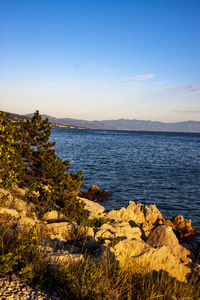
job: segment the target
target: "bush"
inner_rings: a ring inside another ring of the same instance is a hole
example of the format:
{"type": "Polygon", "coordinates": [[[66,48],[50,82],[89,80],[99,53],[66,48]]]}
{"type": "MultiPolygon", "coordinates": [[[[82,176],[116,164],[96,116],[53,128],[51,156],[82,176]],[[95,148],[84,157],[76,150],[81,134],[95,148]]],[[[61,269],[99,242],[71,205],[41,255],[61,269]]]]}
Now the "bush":
{"type": "Polygon", "coordinates": [[[17,183],[18,183],[18,178],[19,174],[23,168],[24,166],[23,160],[18,149],[19,132],[17,128],[15,123],[11,122],[6,116],[6,115],[1,112],[0,113],[0,177],[2,181],[1,185],[6,188],[11,187],[17,183]]]}
{"type": "Polygon", "coordinates": [[[33,261],[38,262],[39,257],[38,238],[37,232],[33,230],[28,234],[17,231],[15,227],[15,222],[14,218],[0,215],[0,276],[14,273],[20,275],[24,279],[28,281],[32,281],[36,273],[36,270],[38,266],[37,263],[33,264],[33,261]]]}
{"type": "Polygon", "coordinates": [[[69,171],[70,164],[69,161],[64,161],[57,156],[54,147],[56,142],[49,142],[51,131],[51,125],[48,120],[43,120],[37,110],[31,120],[24,121],[20,123],[14,123],[9,120],[4,113],[0,113],[0,175],[2,180],[1,187],[12,188],[16,183],[21,188],[25,188],[27,192],[25,200],[37,204],[39,215],[50,209],[61,209],[68,218],[78,221],[86,215],[83,203],[77,200],[78,191],[83,185],[83,178],[81,170],[75,174],[69,171]]]}

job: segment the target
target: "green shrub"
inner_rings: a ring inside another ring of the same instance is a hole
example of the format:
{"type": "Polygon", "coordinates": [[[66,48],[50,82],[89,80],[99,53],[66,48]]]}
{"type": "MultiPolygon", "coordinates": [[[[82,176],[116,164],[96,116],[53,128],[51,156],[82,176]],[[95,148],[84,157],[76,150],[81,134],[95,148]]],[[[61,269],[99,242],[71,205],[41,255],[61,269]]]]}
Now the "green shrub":
{"type": "Polygon", "coordinates": [[[24,163],[19,151],[18,146],[19,134],[18,129],[15,123],[11,122],[6,116],[6,115],[1,112],[0,113],[0,172],[1,186],[6,187],[6,188],[11,187],[17,183],[18,183],[18,178],[19,174],[23,168],[24,167],[24,163]]]}
{"type": "Polygon", "coordinates": [[[38,213],[42,214],[48,210],[58,208],[70,219],[80,222],[82,218],[86,218],[86,213],[84,209],[84,204],[77,199],[78,191],[83,185],[83,178],[81,170],[75,174],[69,171],[70,164],[68,160],[64,161],[57,156],[54,147],[56,142],[50,142],[49,140],[51,133],[51,125],[48,120],[43,120],[37,110],[32,119],[19,123],[14,123],[9,120],[4,113],[0,113],[0,177],[1,181],[0,185],[7,188],[12,187],[16,184],[22,188],[26,188],[26,195],[25,200],[33,202],[37,205],[38,213]]]}
{"type": "Polygon", "coordinates": [[[1,216],[0,233],[0,275],[10,274],[14,273],[22,276],[24,280],[30,281],[34,278],[35,274],[36,265],[37,264],[33,265],[33,261],[38,261],[39,256],[38,243],[38,236],[35,230],[29,231],[29,234],[16,231],[14,218],[9,218],[2,220],[1,216]]]}
{"type": "Polygon", "coordinates": [[[106,223],[109,224],[111,222],[110,219],[109,219],[105,217],[99,217],[95,218],[94,216],[94,218],[90,218],[86,219],[84,223],[83,224],[83,225],[88,226],[95,228],[98,228],[102,226],[102,225],[106,223]]]}

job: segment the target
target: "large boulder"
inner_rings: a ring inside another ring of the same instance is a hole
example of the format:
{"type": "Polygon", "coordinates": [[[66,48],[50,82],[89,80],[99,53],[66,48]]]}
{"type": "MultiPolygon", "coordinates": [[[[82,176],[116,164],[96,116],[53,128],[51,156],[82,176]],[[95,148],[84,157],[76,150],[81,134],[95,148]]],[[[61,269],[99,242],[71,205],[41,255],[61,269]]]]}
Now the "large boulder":
{"type": "Polygon", "coordinates": [[[43,216],[43,220],[48,221],[64,220],[67,218],[63,215],[63,214],[56,210],[54,210],[46,212],[43,216]]]}
{"type": "Polygon", "coordinates": [[[11,217],[18,218],[20,218],[20,214],[17,210],[8,208],[5,208],[1,207],[0,210],[0,215],[5,215],[3,216],[7,215],[11,217]]]}
{"type": "Polygon", "coordinates": [[[163,218],[161,213],[158,209],[155,204],[151,204],[149,205],[145,205],[143,206],[143,210],[146,222],[150,223],[151,224],[155,224],[157,222],[161,222],[159,221],[164,219],[163,218]]]}
{"type": "Polygon", "coordinates": [[[1,207],[0,210],[0,217],[2,220],[5,219],[4,225],[8,225],[10,226],[15,225],[18,230],[25,232],[23,231],[30,232],[28,231],[34,228],[32,227],[37,227],[40,225],[40,221],[38,220],[37,219],[35,215],[33,215],[33,218],[29,217],[27,217],[25,212],[24,211],[18,212],[17,210],[9,208],[5,208],[1,207]]]}
{"type": "Polygon", "coordinates": [[[58,211],[54,210],[47,212],[44,214],[42,219],[46,221],[58,220],[59,218],[59,216],[58,211]]]}
{"type": "Polygon", "coordinates": [[[148,237],[147,241],[147,245],[148,244],[155,248],[163,246],[165,246],[168,248],[169,252],[182,261],[187,264],[191,262],[192,261],[190,257],[190,251],[185,248],[181,245],[180,245],[178,240],[171,227],[162,226],[162,225],[157,227],[152,231],[148,237]]]}
{"type": "Polygon", "coordinates": [[[60,222],[58,223],[54,223],[46,224],[45,227],[45,231],[46,235],[50,235],[52,237],[53,235],[58,236],[60,236],[65,239],[71,239],[74,233],[77,228],[77,224],[74,222],[60,222]]]}
{"type": "Polygon", "coordinates": [[[141,240],[131,240],[127,239],[122,241],[121,241],[113,248],[111,248],[116,258],[119,262],[122,267],[126,267],[130,266],[135,269],[135,272],[143,273],[147,273],[154,270],[157,271],[164,271],[168,273],[172,277],[174,277],[180,281],[187,282],[187,275],[191,272],[190,268],[181,263],[179,259],[169,252],[168,247],[164,246],[158,247],[160,248],[155,249],[143,241],[141,240]]]}
{"type": "Polygon", "coordinates": [[[85,198],[86,198],[92,201],[100,202],[104,202],[106,198],[110,197],[112,195],[106,190],[100,191],[98,186],[94,185],[92,185],[87,191],[83,192],[79,192],[79,196],[85,198]]]}
{"type": "Polygon", "coordinates": [[[113,227],[115,228],[116,232],[116,237],[120,237],[130,239],[140,239],[142,234],[142,233],[139,227],[137,226],[130,226],[132,225],[128,222],[122,221],[117,221],[113,223],[113,227]]]}
{"type": "Polygon", "coordinates": [[[111,210],[111,211],[107,213],[106,217],[111,219],[114,220],[122,220],[128,222],[135,222],[138,226],[142,227],[143,231],[144,232],[146,236],[148,236],[152,229],[156,226],[161,222],[163,224],[164,220],[161,213],[157,208],[156,205],[150,205],[146,206],[140,203],[136,204],[132,201],[130,201],[128,206],[126,207],[128,208],[122,208],[118,210],[111,210]]]}
{"type": "Polygon", "coordinates": [[[124,207],[118,210],[111,210],[111,211],[107,213],[107,217],[114,220],[121,220],[129,222],[130,220],[134,221],[138,224],[141,224],[145,222],[146,221],[145,218],[143,210],[144,206],[145,205],[140,204],[140,203],[136,205],[133,201],[130,201],[128,206],[125,209],[124,207]]]}
{"type": "Polygon", "coordinates": [[[126,239],[131,239],[135,238],[136,239],[140,239],[142,234],[142,233],[139,227],[131,227],[131,226],[128,222],[122,221],[116,221],[111,224],[108,224],[106,223],[101,226],[97,232],[95,236],[95,238],[97,241],[102,239],[111,241],[117,238],[126,239]]]}
{"type": "Polygon", "coordinates": [[[42,246],[40,246],[41,255],[45,258],[43,259],[51,262],[51,267],[54,268],[55,266],[56,270],[59,265],[61,266],[66,264],[67,263],[80,263],[84,261],[84,257],[82,254],[78,253],[71,253],[74,251],[69,250],[69,251],[65,249],[66,250],[55,250],[50,247],[42,246]]]}
{"type": "Polygon", "coordinates": [[[22,230],[27,230],[25,231],[29,230],[28,231],[34,227],[38,224],[39,224],[39,221],[36,219],[35,219],[28,217],[24,216],[20,218],[19,217],[17,224],[18,227],[22,230]]]}
{"type": "Polygon", "coordinates": [[[116,231],[112,225],[108,224],[107,225],[106,223],[102,225],[99,229],[95,235],[95,239],[98,241],[103,240],[110,240],[114,239],[114,235],[116,231]]]}
{"type": "Polygon", "coordinates": [[[23,212],[26,214],[31,213],[34,209],[35,207],[33,203],[28,203],[17,197],[24,197],[25,193],[25,191],[26,190],[15,187],[14,190],[15,194],[13,196],[9,191],[2,189],[0,189],[0,199],[2,199],[2,207],[4,207],[17,210],[19,212],[23,212]]]}
{"type": "Polygon", "coordinates": [[[143,224],[141,223],[148,222],[154,224],[159,219],[163,219],[161,212],[157,209],[156,205],[150,205],[146,206],[140,203],[137,204],[136,205],[134,201],[130,201],[128,206],[126,208],[122,208],[118,210],[112,210],[106,215],[109,217],[115,219],[122,219],[125,221],[130,221],[130,220],[134,221],[138,224],[143,224]]]}
{"type": "Polygon", "coordinates": [[[104,216],[104,214],[103,214],[105,210],[105,208],[101,205],[95,202],[89,200],[85,198],[81,198],[79,197],[80,200],[84,202],[85,206],[84,208],[88,211],[89,217],[90,218],[96,218],[104,216]]]}
{"type": "Polygon", "coordinates": [[[26,213],[28,212],[28,210],[27,203],[24,201],[20,199],[16,198],[13,197],[11,201],[9,202],[11,203],[7,203],[6,201],[6,205],[9,207],[11,207],[15,209],[20,212],[23,211],[26,213]]]}
{"type": "Polygon", "coordinates": [[[197,232],[195,227],[191,225],[191,220],[189,219],[184,220],[184,217],[182,215],[178,215],[171,218],[170,221],[167,221],[172,228],[177,231],[178,231],[179,235],[181,239],[190,238],[191,238],[195,236],[197,232]]]}

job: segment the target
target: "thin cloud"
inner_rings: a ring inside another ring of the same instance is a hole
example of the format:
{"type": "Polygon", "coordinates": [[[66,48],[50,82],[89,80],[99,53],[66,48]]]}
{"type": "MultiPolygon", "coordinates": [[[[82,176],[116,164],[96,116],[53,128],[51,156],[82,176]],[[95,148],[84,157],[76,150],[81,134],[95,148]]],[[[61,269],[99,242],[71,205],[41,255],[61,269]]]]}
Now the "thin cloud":
{"type": "Polygon", "coordinates": [[[133,80],[131,81],[136,80],[143,80],[150,79],[156,76],[154,75],[156,74],[140,74],[140,75],[129,77],[121,77],[120,79],[124,81],[128,81],[133,80]]]}
{"type": "Polygon", "coordinates": [[[161,89],[166,90],[181,90],[196,91],[200,91],[200,84],[192,84],[194,85],[190,85],[174,86],[170,86],[164,87],[161,89]]]}
{"type": "Polygon", "coordinates": [[[150,91],[160,91],[171,91],[180,90],[184,90],[192,92],[200,91],[200,84],[183,85],[175,86],[168,86],[160,87],[156,86],[150,87],[145,87],[138,85],[133,82],[131,83],[129,83],[127,89],[130,90],[150,91]]]}
{"type": "Polygon", "coordinates": [[[156,76],[154,75],[156,74],[140,74],[142,75],[138,75],[134,77],[134,79],[139,80],[143,80],[150,79],[156,76]]]}
{"type": "Polygon", "coordinates": [[[191,114],[195,113],[193,114],[197,113],[200,113],[200,110],[174,110],[171,112],[178,113],[193,113],[191,114]]]}

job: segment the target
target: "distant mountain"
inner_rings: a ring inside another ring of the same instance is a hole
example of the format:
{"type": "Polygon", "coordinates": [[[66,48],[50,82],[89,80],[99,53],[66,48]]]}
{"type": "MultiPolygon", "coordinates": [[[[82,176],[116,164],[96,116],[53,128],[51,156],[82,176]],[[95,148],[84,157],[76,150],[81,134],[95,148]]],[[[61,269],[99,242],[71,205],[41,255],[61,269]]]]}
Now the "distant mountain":
{"type": "Polygon", "coordinates": [[[23,115],[21,115],[13,113],[8,112],[4,112],[10,120],[15,121],[13,122],[18,122],[25,121],[29,119],[30,119],[30,117],[23,115]]]}
{"type": "MultiPolygon", "coordinates": [[[[7,112],[4,111],[4,112],[7,116],[8,118],[14,122],[18,122],[19,123],[23,121],[25,121],[31,119],[34,114],[22,115],[17,114],[13,113],[7,112]]],[[[80,129],[86,129],[83,127],[71,125],[62,124],[58,123],[57,125],[56,121],[58,119],[54,118],[51,118],[54,119],[55,119],[55,123],[52,119],[52,121],[49,120],[51,123],[52,128],[63,128],[80,129]]],[[[43,116],[42,116],[43,119],[47,118],[43,116]]]]}
{"type": "MultiPolygon", "coordinates": [[[[140,131],[158,131],[181,132],[200,132],[200,121],[190,121],[171,123],[158,122],[152,121],[138,120],[132,119],[134,120],[124,119],[114,120],[92,121],[81,120],[69,118],[57,118],[47,115],[43,114],[42,117],[44,118],[48,118],[50,122],[57,124],[63,125],[74,126],[92,129],[113,130],[117,130],[140,131]]],[[[25,116],[31,117],[34,114],[29,114],[25,116]]]]}

